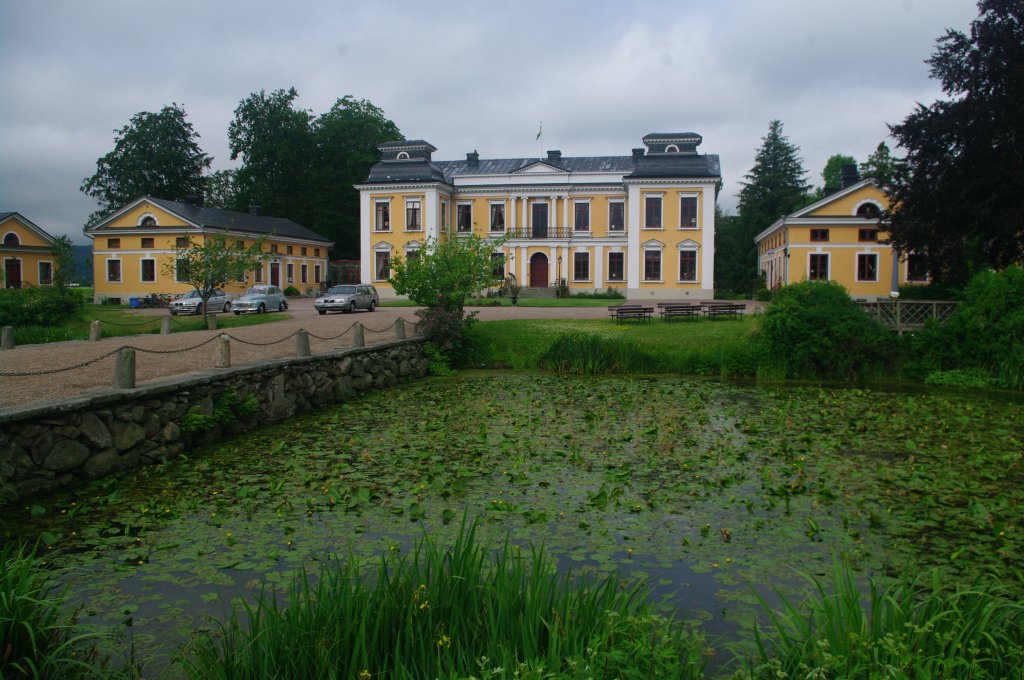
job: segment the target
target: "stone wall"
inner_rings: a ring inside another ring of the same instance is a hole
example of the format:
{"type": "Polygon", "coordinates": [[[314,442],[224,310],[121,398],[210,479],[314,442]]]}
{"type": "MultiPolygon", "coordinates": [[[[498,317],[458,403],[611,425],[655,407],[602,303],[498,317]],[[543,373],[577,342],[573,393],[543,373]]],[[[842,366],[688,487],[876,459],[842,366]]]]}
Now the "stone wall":
{"type": "Polygon", "coordinates": [[[266,361],[235,368],[211,370],[185,377],[152,381],[139,388],[103,390],[72,398],[42,402],[0,412],[0,505],[27,498],[82,480],[95,480],[115,472],[174,458],[188,447],[208,443],[330,403],[339,403],[370,389],[388,387],[427,375],[428,360],[423,356],[423,339],[409,339],[300,358],[266,361]]]}

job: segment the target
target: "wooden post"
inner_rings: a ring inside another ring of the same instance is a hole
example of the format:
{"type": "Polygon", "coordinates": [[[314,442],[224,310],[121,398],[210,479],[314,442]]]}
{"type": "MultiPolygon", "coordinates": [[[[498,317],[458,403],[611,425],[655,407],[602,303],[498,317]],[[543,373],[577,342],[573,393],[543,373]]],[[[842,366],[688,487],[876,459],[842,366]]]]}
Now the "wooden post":
{"type": "Polygon", "coordinates": [[[7,350],[15,348],[14,327],[10,326],[4,326],[0,332],[0,349],[7,350]]]}
{"type": "Polygon", "coordinates": [[[90,329],[89,338],[90,341],[99,341],[102,336],[101,320],[93,320],[90,325],[90,329]]]}
{"type": "Polygon", "coordinates": [[[172,317],[169,315],[162,318],[160,335],[169,335],[171,332],[171,327],[172,317]]]}
{"type": "Polygon", "coordinates": [[[226,334],[221,334],[216,342],[215,368],[231,368],[230,345],[230,339],[226,334]]]}
{"type": "Polygon", "coordinates": [[[364,330],[362,324],[356,321],[353,325],[353,347],[365,347],[364,330]]]}
{"type": "Polygon", "coordinates": [[[121,389],[131,389],[135,387],[135,349],[125,347],[119,350],[115,357],[114,387],[121,389]]]}
{"type": "Polygon", "coordinates": [[[207,325],[208,330],[217,330],[217,317],[211,314],[207,313],[206,317],[207,325]]]}
{"type": "Polygon", "coordinates": [[[311,355],[308,332],[303,329],[299,329],[296,334],[296,357],[307,357],[311,355]]]}
{"type": "Polygon", "coordinates": [[[404,320],[402,318],[398,318],[395,322],[395,335],[396,339],[406,339],[406,332],[404,320]]]}

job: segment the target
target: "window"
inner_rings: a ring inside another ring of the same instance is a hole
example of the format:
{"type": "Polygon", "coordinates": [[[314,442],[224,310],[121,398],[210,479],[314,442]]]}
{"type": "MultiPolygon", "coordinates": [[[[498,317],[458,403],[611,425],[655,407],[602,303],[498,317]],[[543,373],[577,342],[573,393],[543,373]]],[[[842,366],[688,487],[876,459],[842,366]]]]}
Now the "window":
{"type": "Polygon", "coordinates": [[[828,280],[829,276],[829,254],[813,253],[810,254],[808,280],[828,280]]]}
{"type": "Polygon", "coordinates": [[[573,269],[573,281],[586,281],[590,280],[590,255],[586,252],[574,252],[573,269]]]}
{"type": "Polygon", "coordinates": [[[856,215],[859,217],[870,219],[880,219],[881,213],[879,206],[873,203],[865,203],[857,208],[856,215]]]}
{"type": "Polygon", "coordinates": [[[420,255],[419,250],[411,250],[407,252],[406,259],[407,262],[411,262],[419,260],[420,255]]]}
{"type": "Polygon", "coordinates": [[[908,255],[907,260],[907,280],[911,282],[926,282],[928,279],[928,272],[927,259],[924,254],[916,253],[908,255]]]}
{"type": "Polygon", "coordinates": [[[270,252],[274,254],[278,254],[278,245],[276,244],[271,244],[270,247],[270,252]]]}
{"type": "Polygon", "coordinates": [[[390,278],[390,252],[375,252],[375,264],[376,280],[386,280],[390,278]]]}
{"type": "Polygon", "coordinates": [[[320,257],[320,250],[319,248],[315,248],[314,251],[314,257],[320,257]]]}
{"type": "Polygon", "coordinates": [[[498,279],[504,279],[505,277],[504,269],[505,257],[503,253],[491,253],[491,261],[493,266],[492,271],[493,276],[498,279]]]}
{"type": "Polygon", "coordinates": [[[493,232],[503,232],[505,229],[505,204],[491,204],[490,209],[490,230],[493,232]]]}
{"type": "Polygon", "coordinates": [[[609,231],[624,231],[624,202],[620,201],[614,201],[609,203],[609,231]]]}
{"type": "Polygon", "coordinates": [[[590,207],[589,203],[575,203],[574,208],[574,227],[575,231],[586,232],[590,230],[590,207]]]}
{"type": "Polygon", "coordinates": [[[12,232],[5,235],[4,240],[4,245],[8,247],[15,247],[20,246],[20,239],[18,235],[12,232]]]}
{"type": "Polygon", "coordinates": [[[189,260],[186,258],[178,258],[175,263],[175,280],[179,282],[187,282],[189,277],[189,260]]]}
{"type": "Polygon", "coordinates": [[[254,278],[254,283],[263,283],[263,270],[262,265],[253,270],[254,278]]]}
{"type": "Polygon", "coordinates": [[[121,260],[107,260],[107,282],[121,282],[121,260]]]}
{"type": "Polygon", "coordinates": [[[288,255],[292,255],[293,253],[293,246],[288,245],[287,247],[286,245],[286,254],[288,255]]]}
{"type": "Polygon", "coordinates": [[[300,254],[303,258],[307,256],[307,248],[305,247],[301,247],[300,250],[300,254]]]}
{"type": "Polygon", "coordinates": [[[858,237],[859,241],[878,242],[878,229],[859,229],[858,233],[858,237]]]}
{"type": "Polygon", "coordinates": [[[41,261],[38,266],[39,272],[39,285],[50,285],[53,283],[52,276],[53,267],[51,262],[41,261]]]}
{"type": "Polygon", "coordinates": [[[308,283],[308,265],[302,264],[300,268],[301,283],[306,284],[308,283]]]}
{"type": "Polygon", "coordinates": [[[375,203],[375,216],[374,227],[376,231],[390,231],[390,201],[379,201],[375,203]]]}
{"type": "Polygon", "coordinates": [[[610,252],[608,258],[608,281],[624,281],[624,253],[620,252],[610,252]]]}
{"type": "Polygon", "coordinates": [[[150,237],[142,237],[141,240],[141,247],[145,249],[150,249],[154,248],[154,238],[150,237]]]}
{"type": "Polygon", "coordinates": [[[419,199],[406,199],[406,231],[422,231],[421,212],[421,203],[419,199]]]}
{"type": "Polygon", "coordinates": [[[697,282],[697,250],[681,250],[679,264],[679,280],[682,282],[697,282]]]}
{"type": "Polygon", "coordinates": [[[175,247],[179,249],[184,249],[189,247],[189,237],[176,237],[175,242],[175,247]]]}
{"type": "Polygon", "coordinates": [[[286,280],[289,284],[294,282],[294,263],[286,263],[286,280]]]}
{"type": "Polygon", "coordinates": [[[440,225],[441,229],[446,231],[448,228],[448,205],[447,201],[440,201],[440,225]]]}
{"type": "Polygon", "coordinates": [[[662,200],[661,196],[647,196],[645,199],[645,218],[644,227],[648,229],[660,229],[662,226],[662,215],[661,217],[662,200]]]}
{"type": "Polygon", "coordinates": [[[156,278],[156,263],[155,259],[150,259],[140,259],[141,282],[155,282],[156,278]]]}
{"type": "Polygon", "coordinates": [[[110,249],[116,249],[120,248],[121,244],[120,242],[120,238],[108,238],[107,241],[107,247],[110,249]]]}
{"type": "Polygon", "coordinates": [[[662,254],[660,250],[644,250],[644,281],[661,281],[661,256],[662,254]]]}
{"type": "Polygon", "coordinates": [[[321,265],[314,265],[314,283],[321,284],[321,265]]]}
{"type": "Polygon", "coordinates": [[[544,238],[548,236],[548,203],[537,202],[532,205],[532,236],[535,238],[544,238]]]}
{"type": "Polygon", "coordinates": [[[467,233],[472,231],[472,205],[467,203],[457,205],[457,231],[461,233],[467,233]]]}
{"type": "Polygon", "coordinates": [[[810,229],[810,240],[820,242],[825,241],[829,241],[829,229],[810,229]]]}
{"type": "Polygon", "coordinates": [[[693,196],[682,196],[680,200],[680,228],[687,229],[696,229],[698,225],[697,214],[697,205],[698,207],[697,197],[693,196]]]}
{"type": "Polygon", "coordinates": [[[140,227],[148,228],[157,226],[157,223],[154,217],[152,215],[143,217],[139,224],[140,227]]]}
{"type": "Polygon", "coordinates": [[[878,254],[866,254],[862,253],[857,255],[857,281],[874,282],[878,280],[878,254]]]}

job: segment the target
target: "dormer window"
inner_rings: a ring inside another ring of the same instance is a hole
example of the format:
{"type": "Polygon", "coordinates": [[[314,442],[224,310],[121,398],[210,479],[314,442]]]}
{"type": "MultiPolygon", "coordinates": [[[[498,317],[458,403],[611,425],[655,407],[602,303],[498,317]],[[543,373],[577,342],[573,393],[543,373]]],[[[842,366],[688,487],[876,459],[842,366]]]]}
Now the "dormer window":
{"type": "Polygon", "coordinates": [[[408,153],[403,151],[398,153],[396,158],[398,159],[396,160],[408,160],[410,157],[408,153]]]}
{"type": "Polygon", "coordinates": [[[665,149],[665,153],[678,153],[679,151],[679,147],[673,144],[669,144],[665,149]]]}
{"type": "Polygon", "coordinates": [[[877,204],[868,202],[870,203],[865,203],[857,208],[856,215],[859,217],[869,219],[876,219],[880,218],[881,214],[880,208],[877,204]]]}

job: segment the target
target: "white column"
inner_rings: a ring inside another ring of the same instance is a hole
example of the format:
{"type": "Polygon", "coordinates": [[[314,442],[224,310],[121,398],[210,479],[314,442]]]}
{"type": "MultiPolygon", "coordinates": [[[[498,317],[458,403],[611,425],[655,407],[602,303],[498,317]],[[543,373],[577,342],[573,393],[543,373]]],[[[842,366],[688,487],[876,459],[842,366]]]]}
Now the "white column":
{"type": "Polygon", "coordinates": [[[708,185],[703,188],[702,203],[703,207],[702,222],[702,242],[701,251],[702,255],[701,270],[701,289],[707,291],[709,299],[713,298],[714,278],[715,216],[714,206],[715,200],[714,186],[708,185]]]}
{"type": "Polygon", "coordinates": [[[592,256],[594,260],[593,265],[593,280],[595,289],[600,289],[604,287],[603,280],[603,247],[600,245],[594,245],[592,256]]]}
{"type": "Polygon", "coordinates": [[[563,229],[565,229],[567,234],[572,234],[571,226],[569,219],[569,197],[568,193],[563,196],[563,229]]]}
{"type": "Polygon", "coordinates": [[[509,201],[509,214],[508,225],[510,233],[514,233],[517,227],[517,219],[518,197],[514,196],[510,196],[509,201]]]}
{"type": "Polygon", "coordinates": [[[549,236],[557,235],[558,231],[557,207],[558,195],[551,195],[550,199],[549,218],[549,236]]]}
{"type": "Polygon", "coordinates": [[[437,238],[438,232],[438,215],[439,209],[438,192],[435,188],[434,190],[426,192],[424,211],[425,223],[425,234],[427,238],[437,238]]]}
{"type": "Polygon", "coordinates": [[[520,251],[518,257],[520,265],[520,277],[519,281],[522,286],[529,286],[528,275],[528,246],[520,246],[520,251]]]}
{"type": "Polygon", "coordinates": [[[371,222],[372,218],[371,201],[369,192],[363,191],[360,194],[360,281],[368,282],[372,280],[373,254],[371,248],[371,232],[372,226],[371,222]]]}
{"type": "Polygon", "coordinates": [[[639,288],[640,282],[642,255],[640,251],[640,188],[635,185],[628,185],[628,209],[626,217],[627,247],[626,258],[626,277],[627,289],[635,290],[639,288]]]}

